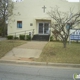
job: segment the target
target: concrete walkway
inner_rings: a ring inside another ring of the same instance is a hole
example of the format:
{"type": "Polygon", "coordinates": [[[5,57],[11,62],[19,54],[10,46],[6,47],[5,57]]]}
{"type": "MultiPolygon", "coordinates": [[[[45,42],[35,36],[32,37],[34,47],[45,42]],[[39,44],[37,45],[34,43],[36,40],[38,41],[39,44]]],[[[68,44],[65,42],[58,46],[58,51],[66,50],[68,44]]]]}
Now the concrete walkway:
{"type": "Polygon", "coordinates": [[[31,61],[35,58],[39,58],[40,54],[41,54],[42,50],[47,43],[48,42],[36,41],[29,41],[31,42],[27,42],[27,43],[20,46],[14,48],[4,56],[1,60],[18,60],[31,61]]]}
{"type": "Polygon", "coordinates": [[[0,37],[0,41],[7,40],[6,38],[0,37]]]}

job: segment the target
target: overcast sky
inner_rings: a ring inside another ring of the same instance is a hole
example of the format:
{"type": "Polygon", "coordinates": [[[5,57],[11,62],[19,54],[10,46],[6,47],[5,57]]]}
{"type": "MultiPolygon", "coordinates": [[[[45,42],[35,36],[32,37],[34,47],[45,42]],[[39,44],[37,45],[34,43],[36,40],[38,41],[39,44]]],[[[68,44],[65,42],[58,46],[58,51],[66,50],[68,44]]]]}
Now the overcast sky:
{"type": "Polygon", "coordinates": [[[15,2],[18,1],[23,1],[21,0],[11,0],[15,2]]]}
{"type": "Polygon", "coordinates": [[[68,0],[66,1],[73,2],[79,2],[79,0],[68,0]]]}
{"type": "MultiPolygon", "coordinates": [[[[80,0],[68,0],[66,1],[73,2],[79,2],[80,0]]],[[[15,2],[16,0],[11,0],[15,2]]],[[[21,0],[18,0],[19,1],[21,0]]]]}

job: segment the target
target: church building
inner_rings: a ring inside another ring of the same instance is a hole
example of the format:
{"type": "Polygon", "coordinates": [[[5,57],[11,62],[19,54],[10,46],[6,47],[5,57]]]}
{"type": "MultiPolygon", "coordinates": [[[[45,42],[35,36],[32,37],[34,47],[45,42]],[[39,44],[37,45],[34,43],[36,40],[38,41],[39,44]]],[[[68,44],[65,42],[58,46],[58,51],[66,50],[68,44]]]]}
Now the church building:
{"type": "Polygon", "coordinates": [[[58,9],[64,12],[66,12],[70,10],[70,8],[73,8],[74,10],[74,12],[78,12],[79,10],[79,5],[80,3],[74,2],[69,2],[65,0],[15,0],[14,4],[13,15],[9,17],[8,26],[8,35],[12,35],[16,36],[14,35],[19,36],[20,34],[24,34],[28,35],[30,34],[33,38],[33,35],[44,35],[42,36],[46,35],[50,35],[51,33],[51,29],[50,24],[52,23],[52,19],[51,18],[47,13],[47,12],[51,11],[51,8],[55,8],[57,6],[60,8],[58,9]]]}

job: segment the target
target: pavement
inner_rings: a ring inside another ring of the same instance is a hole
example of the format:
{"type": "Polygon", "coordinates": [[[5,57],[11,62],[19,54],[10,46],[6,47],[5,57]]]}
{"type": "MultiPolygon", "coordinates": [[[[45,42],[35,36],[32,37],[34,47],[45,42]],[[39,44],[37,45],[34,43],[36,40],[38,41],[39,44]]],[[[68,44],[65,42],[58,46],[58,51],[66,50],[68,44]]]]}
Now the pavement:
{"type": "Polygon", "coordinates": [[[0,41],[6,40],[6,38],[0,37],[0,41]]]}
{"type": "Polygon", "coordinates": [[[38,41],[31,41],[27,42],[27,43],[20,46],[14,48],[10,51],[3,57],[0,59],[3,60],[8,61],[6,60],[10,61],[12,60],[16,61],[14,60],[23,61],[33,61],[34,58],[39,58],[40,54],[41,54],[42,50],[47,43],[48,42],[38,41]]]}
{"type": "Polygon", "coordinates": [[[80,80],[80,79],[74,79],[73,75],[78,74],[76,75],[80,74],[80,69],[78,68],[72,68],[62,67],[58,67],[44,66],[39,66],[31,65],[33,66],[29,65],[13,64],[0,63],[0,80],[80,80]]]}

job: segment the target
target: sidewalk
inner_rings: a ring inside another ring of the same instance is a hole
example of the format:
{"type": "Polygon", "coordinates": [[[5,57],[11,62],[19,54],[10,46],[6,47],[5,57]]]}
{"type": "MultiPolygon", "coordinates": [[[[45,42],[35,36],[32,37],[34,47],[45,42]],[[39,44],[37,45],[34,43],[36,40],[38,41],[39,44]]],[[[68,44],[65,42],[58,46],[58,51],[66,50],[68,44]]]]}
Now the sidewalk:
{"type": "Polygon", "coordinates": [[[41,54],[42,50],[47,43],[48,42],[38,41],[29,41],[31,42],[27,42],[27,43],[20,46],[14,48],[3,57],[0,59],[3,60],[9,61],[13,60],[26,61],[33,61],[34,58],[39,58],[40,54],[41,54]]]}
{"type": "Polygon", "coordinates": [[[6,38],[0,37],[0,41],[6,40],[6,38]]]}

